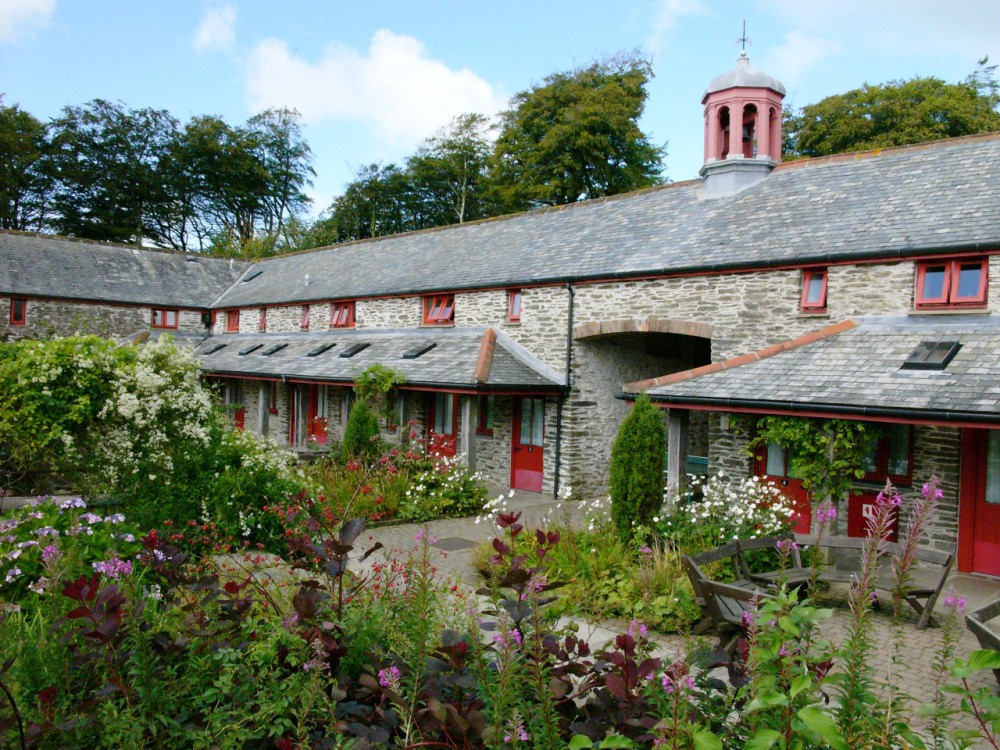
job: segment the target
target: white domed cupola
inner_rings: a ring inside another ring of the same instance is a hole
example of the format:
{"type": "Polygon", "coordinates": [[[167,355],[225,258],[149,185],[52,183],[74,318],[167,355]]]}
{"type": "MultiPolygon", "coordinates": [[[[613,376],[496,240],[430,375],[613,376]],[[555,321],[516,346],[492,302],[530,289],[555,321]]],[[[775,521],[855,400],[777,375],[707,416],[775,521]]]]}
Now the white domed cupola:
{"type": "Polygon", "coordinates": [[[779,81],[750,65],[748,56],[743,49],[734,69],[711,80],[703,96],[705,129],[704,150],[705,162],[699,173],[704,179],[706,197],[720,197],[733,194],[762,180],[781,160],[782,104],[786,89],[779,81]]]}

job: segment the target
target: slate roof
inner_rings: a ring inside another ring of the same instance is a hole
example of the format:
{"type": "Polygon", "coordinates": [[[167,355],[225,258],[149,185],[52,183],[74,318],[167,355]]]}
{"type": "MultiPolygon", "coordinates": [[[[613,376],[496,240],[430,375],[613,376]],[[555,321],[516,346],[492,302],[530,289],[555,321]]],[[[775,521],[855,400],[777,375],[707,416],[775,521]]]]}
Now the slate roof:
{"type": "Polygon", "coordinates": [[[217,258],[135,248],[49,236],[3,231],[0,235],[0,294],[7,294],[81,300],[144,304],[160,306],[206,308],[235,281],[249,264],[217,258]]]}
{"type": "Polygon", "coordinates": [[[826,262],[839,259],[883,258],[975,248],[1000,248],[1000,135],[949,140],[921,146],[782,164],[763,181],[733,196],[705,201],[700,180],[635,193],[476,223],[358,242],[260,261],[248,274],[262,272],[252,280],[234,285],[217,301],[217,308],[488,287],[521,286],[536,283],[826,262]]]}
{"type": "Polygon", "coordinates": [[[429,386],[489,391],[557,392],[563,390],[565,377],[543,363],[503,333],[483,328],[457,328],[437,330],[409,330],[397,329],[338,331],[294,334],[218,335],[201,342],[193,353],[206,373],[299,379],[348,383],[372,364],[380,363],[405,375],[407,387],[429,386]],[[485,373],[480,365],[484,339],[496,342],[491,346],[485,373]],[[367,343],[368,347],[351,357],[340,356],[354,344],[367,343]],[[421,348],[433,343],[434,347],[415,358],[403,358],[407,351],[421,348]],[[312,357],[307,355],[327,344],[335,344],[332,348],[312,357]],[[287,346],[269,356],[262,353],[282,344],[287,346]],[[262,346],[249,354],[239,354],[257,345],[262,346]],[[209,353],[221,343],[226,348],[209,353]],[[476,377],[480,371],[484,375],[480,383],[476,377]]]}
{"type": "MultiPolygon", "coordinates": [[[[789,342],[715,366],[712,371],[679,373],[659,380],[672,380],[646,390],[651,399],[668,403],[775,412],[811,412],[834,415],[881,417],[906,417],[927,421],[1000,423],[1000,316],[966,315],[953,317],[923,316],[860,318],[802,338],[806,343],[789,342]],[[921,342],[958,341],[962,347],[943,371],[901,369],[901,365],[921,342]]],[[[634,395],[642,383],[626,386],[634,395]]]]}

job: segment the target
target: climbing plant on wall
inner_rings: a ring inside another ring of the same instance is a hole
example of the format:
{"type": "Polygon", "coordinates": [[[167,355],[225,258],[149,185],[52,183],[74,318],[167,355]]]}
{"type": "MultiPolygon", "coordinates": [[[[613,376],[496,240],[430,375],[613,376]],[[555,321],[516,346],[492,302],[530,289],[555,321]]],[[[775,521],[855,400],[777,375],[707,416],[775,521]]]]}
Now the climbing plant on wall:
{"type": "Polygon", "coordinates": [[[768,445],[772,444],[791,449],[791,469],[795,476],[802,479],[803,487],[817,499],[842,497],[850,489],[852,482],[864,476],[863,464],[880,432],[877,427],[858,421],[773,416],[756,419],[742,418],[734,421],[734,429],[750,436],[748,450],[755,459],[761,459],[768,445]]]}

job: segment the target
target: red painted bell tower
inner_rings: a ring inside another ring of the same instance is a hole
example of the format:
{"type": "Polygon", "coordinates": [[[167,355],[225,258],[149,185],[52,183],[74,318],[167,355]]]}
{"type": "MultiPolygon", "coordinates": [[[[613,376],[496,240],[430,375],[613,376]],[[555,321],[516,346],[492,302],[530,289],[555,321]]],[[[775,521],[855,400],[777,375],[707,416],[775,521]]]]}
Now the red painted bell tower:
{"type": "Polygon", "coordinates": [[[735,193],[762,180],[781,159],[782,105],[785,89],[779,81],[751,66],[745,50],[742,50],[735,69],[713,79],[709,84],[703,97],[705,129],[704,148],[705,162],[700,172],[705,181],[706,197],[721,197],[735,193]]]}

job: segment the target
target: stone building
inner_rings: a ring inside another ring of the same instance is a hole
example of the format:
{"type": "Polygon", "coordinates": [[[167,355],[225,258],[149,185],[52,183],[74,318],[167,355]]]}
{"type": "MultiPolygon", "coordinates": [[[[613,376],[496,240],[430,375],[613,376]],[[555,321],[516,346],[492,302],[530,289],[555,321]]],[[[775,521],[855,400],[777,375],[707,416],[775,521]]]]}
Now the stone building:
{"type": "Polygon", "coordinates": [[[868,477],[849,504],[848,530],[885,477],[909,488],[935,472],[947,495],[935,521],[934,544],[959,544],[961,569],[998,574],[994,541],[1000,522],[990,514],[1000,494],[1000,400],[996,286],[1000,272],[1000,136],[993,135],[781,164],[780,146],[781,83],[751,67],[744,54],[733,70],[711,81],[704,95],[705,162],[702,178],[620,196],[422,232],[379,238],[244,264],[7,233],[0,235],[0,304],[10,304],[10,324],[0,334],[30,330],[19,316],[37,311],[41,333],[88,329],[120,336],[168,319],[202,337],[195,350],[207,377],[220,379],[239,424],[294,446],[320,445],[341,438],[356,375],[375,362],[404,373],[386,435],[399,440],[413,432],[478,467],[499,485],[549,493],[569,488],[580,496],[605,490],[610,447],[631,398],[642,389],[665,408],[670,427],[669,482],[679,484],[688,456],[705,457],[710,471],[767,473],[796,492],[787,452],[775,451],[756,467],[729,423],[730,413],[835,416],[885,425],[868,477]],[[67,311],[86,304],[118,313],[66,326],[67,311]]]}

